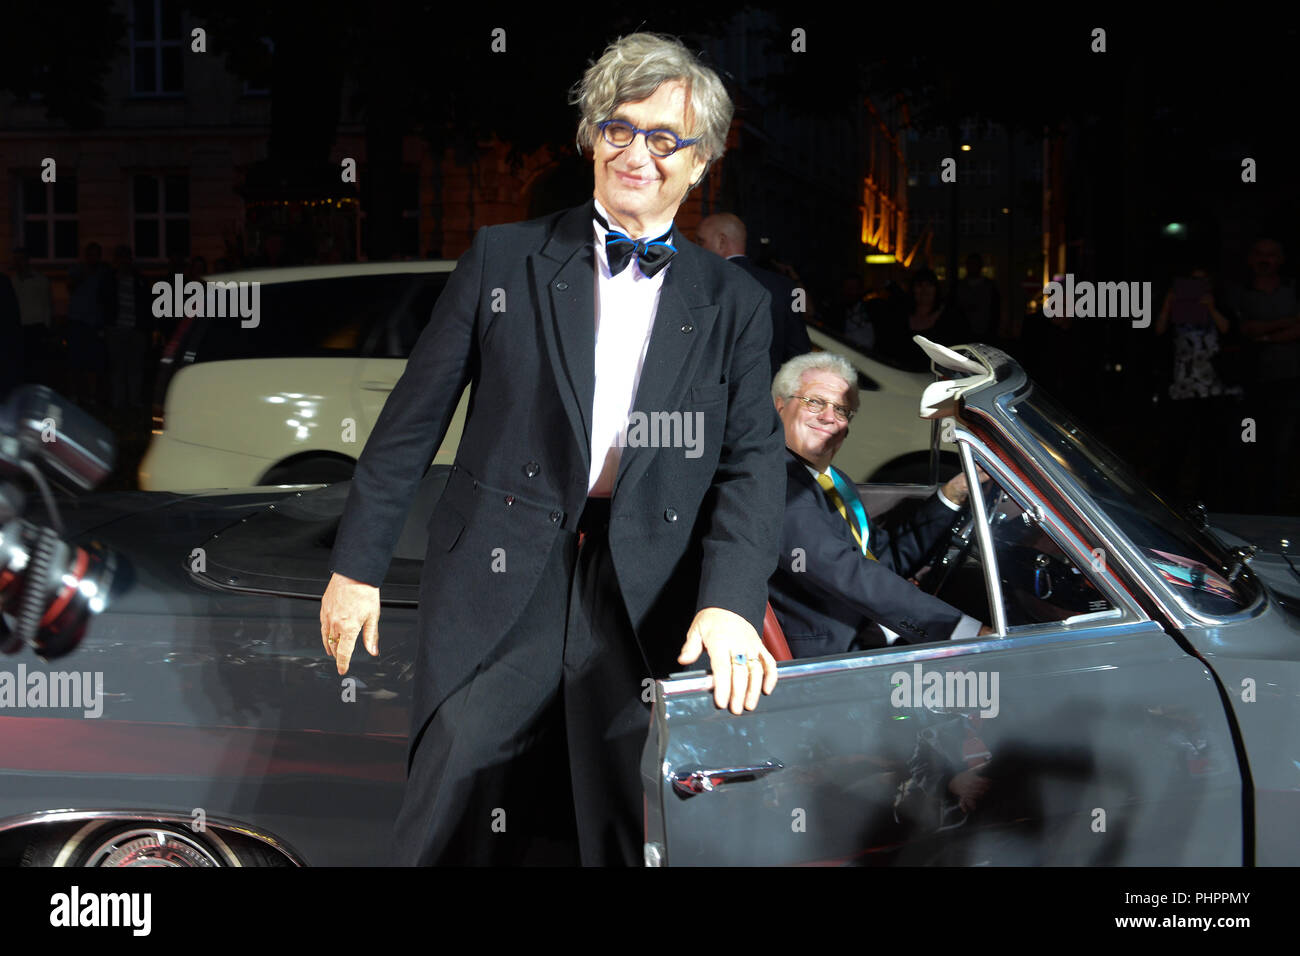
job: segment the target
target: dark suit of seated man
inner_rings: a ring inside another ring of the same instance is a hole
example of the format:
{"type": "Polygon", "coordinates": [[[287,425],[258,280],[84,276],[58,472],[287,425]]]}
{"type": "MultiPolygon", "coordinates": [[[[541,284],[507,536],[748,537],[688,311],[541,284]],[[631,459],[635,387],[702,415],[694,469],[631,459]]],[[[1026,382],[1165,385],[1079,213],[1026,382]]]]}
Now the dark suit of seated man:
{"type": "Polygon", "coordinates": [[[974,636],[989,632],[978,621],[905,580],[918,570],[917,564],[946,533],[969,493],[964,475],[954,477],[893,534],[869,520],[852,481],[830,463],[842,444],[859,401],[855,370],[845,358],[826,351],[794,357],[780,368],[771,391],[785,429],[787,452],[787,498],[778,568],[769,581],[769,599],[794,658],[830,655],[893,643],[895,638],[911,644],[974,636]]]}

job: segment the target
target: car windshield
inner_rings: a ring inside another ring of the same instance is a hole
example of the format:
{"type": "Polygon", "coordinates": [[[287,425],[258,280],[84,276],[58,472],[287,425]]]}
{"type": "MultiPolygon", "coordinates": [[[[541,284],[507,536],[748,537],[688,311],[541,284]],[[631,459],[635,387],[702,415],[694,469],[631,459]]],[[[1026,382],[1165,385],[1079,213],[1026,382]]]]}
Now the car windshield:
{"type": "Polygon", "coordinates": [[[1004,408],[1081,487],[1142,552],[1186,605],[1200,613],[1219,617],[1235,613],[1253,605],[1261,593],[1254,575],[1235,566],[1236,559],[1210,536],[1176,514],[1140,480],[1122,460],[1080,426],[1040,388],[1033,384],[1013,401],[1004,401],[1004,408]]]}

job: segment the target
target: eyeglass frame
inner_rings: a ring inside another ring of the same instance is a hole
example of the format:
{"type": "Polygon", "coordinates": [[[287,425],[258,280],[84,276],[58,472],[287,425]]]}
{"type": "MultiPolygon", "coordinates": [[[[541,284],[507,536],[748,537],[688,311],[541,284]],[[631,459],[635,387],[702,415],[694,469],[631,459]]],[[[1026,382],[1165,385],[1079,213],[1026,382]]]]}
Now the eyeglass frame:
{"type": "Polygon", "coordinates": [[[817,396],[810,397],[794,394],[787,397],[799,400],[804,407],[818,416],[829,406],[833,409],[836,419],[849,423],[857,413],[855,409],[834,403],[817,396]],[[813,403],[820,403],[822,407],[815,410],[813,403]],[[843,410],[844,418],[840,419],[840,411],[843,410]]]}
{"type": "Polygon", "coordinates": [[[625,149],[631,147],[637,135],[644,135],[647,151],[657,158],[668,158],[680,150],[700,142],[700,137],[685,139],[680,138],[673,130],[666,128],[658,128],[646,130],[638,128],[626,120],[612,118],[596,124],[605,142],[615,149],[625,149]],[[657,152],[650,146],[649,136],[660,132],[664,132],[672,136],[677,145],[670,152],[661,154],[657,152]],[[607,127],[615,123],[630,128],[633,132],[632,139],[626,144],[619,146],[610,141],[607,132],[607,127]]]}

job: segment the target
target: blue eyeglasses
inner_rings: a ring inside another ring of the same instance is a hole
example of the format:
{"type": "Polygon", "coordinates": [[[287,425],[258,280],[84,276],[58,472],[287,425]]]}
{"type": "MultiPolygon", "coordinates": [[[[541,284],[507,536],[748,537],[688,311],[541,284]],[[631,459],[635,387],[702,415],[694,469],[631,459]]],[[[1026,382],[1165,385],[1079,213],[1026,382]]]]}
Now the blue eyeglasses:
{"type": "Polygon", "coordinates": [[[668,129],[642,130],[622,120],[607,120],[598,124],[604,139],[610,146],[620,149],[629,147],[638,134],[645,134],[648,152],[659,158],[666,158],[678,150],[692,145],[698,142],[699,138],[681,139],[672,131],[668,129]]]}

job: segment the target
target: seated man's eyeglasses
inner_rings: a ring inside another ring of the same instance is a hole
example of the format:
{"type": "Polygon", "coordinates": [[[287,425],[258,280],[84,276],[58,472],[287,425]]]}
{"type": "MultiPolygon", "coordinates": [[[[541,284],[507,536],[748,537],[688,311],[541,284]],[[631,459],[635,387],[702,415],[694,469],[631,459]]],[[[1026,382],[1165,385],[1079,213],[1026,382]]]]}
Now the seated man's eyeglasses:
{"type": "Polygon", "coordinates": [[[696,144],[700,139],[680,139],[672,130],[664,129],[642,130],[625,121],[619,120],[607,120],[597,124],[605,140],[610,146],[621,149],[630,146],[637,134],[645,134],[648,152],[657,157],[666,158],[678,150],[696,144]]]}
{"type": "MultiPolygon", "coordinates": [[[[800,395],[790,396],[796,398],[815,415],[820,415],[830,403],[819,397],[808,397],[800,395]]],[[[835,418],[842,422],[850,422],[855,413],[852,409],[842,405],[833,405],[835,418]]]]}

